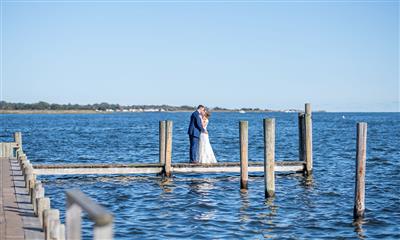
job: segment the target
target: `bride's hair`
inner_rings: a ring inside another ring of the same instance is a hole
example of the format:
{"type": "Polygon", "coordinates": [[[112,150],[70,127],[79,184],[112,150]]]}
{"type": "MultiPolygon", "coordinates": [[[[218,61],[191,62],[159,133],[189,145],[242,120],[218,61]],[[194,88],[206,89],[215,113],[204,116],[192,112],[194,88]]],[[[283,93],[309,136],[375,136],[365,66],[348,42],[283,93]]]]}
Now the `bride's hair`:
{"type": "Polygon", "coordinates": [[[206,110],[204,115],[208,120],[210,118],[211,114],[208,110],[206,110]]]}

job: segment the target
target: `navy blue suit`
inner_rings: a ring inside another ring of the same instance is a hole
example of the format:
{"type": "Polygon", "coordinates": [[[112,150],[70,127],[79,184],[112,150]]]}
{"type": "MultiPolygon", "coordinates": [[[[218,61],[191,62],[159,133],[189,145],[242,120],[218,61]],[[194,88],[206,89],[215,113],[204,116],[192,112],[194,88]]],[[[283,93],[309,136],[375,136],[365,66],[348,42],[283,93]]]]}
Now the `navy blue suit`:
{"type": "Polygon", "coordinates": [[[190,143],[190,162],[197,162],[198,160],[198,152],[199,138],[201,133],[206,131],[205,130],[202,125],[202,121],[200,115],[200,114],[197,110],[191,114],[190,122],[188,130],[188,132],[190,143]]]}

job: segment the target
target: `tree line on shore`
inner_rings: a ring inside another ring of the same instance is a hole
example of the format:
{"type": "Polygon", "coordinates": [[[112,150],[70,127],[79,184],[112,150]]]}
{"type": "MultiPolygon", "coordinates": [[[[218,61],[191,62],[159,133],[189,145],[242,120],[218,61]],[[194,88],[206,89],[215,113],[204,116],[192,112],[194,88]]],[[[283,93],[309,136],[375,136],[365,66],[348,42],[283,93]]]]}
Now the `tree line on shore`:
{"type": "MultiPolygon", "coordinates": [[[[67,103],[69,104],[63,104],[49,103],[42,101],[35,103],[17,103],[2,101],[0,101],[0,110],[59,110],[63,111],[74,110],[80,110],[105,111],[109,110],[118,111],[127,110],[131,109],[138,110],[162,109],[164,111],[193,111],[197,106],[191,106],[185,105],[181,106],[159,105],[126,105],[103,103],[88,104],[84,105],[67,103]]],[[[219,107],[215,107],[211,109],[214,111],[241,111],[239,110],[248,111],[269,111],[258,108],[251,108],[231,109],[219,107]]]]}

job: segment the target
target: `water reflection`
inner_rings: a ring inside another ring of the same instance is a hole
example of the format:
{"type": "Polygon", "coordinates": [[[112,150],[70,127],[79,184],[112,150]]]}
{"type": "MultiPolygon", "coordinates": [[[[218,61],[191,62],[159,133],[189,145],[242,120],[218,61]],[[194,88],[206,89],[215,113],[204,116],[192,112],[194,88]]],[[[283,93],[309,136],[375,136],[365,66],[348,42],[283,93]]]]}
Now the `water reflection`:
{"type": "MultiPolygon", "coordinates": [[[[248,210],[250,206],[250,204],[248,196],[248,191],[246,190],[241,190],[240,193],[240,199],[241,205],[239,211],[239,218],[241,223],[247,222],[249,221],[251,217],[249,213],[248,215],[248,210]]],[[[241,227],[243,227],[242,225],[241,227]]]]}
{"type": "Polygon", "coordinates": [[[265,199],[264,204],[269,211],[269,213],[268,214],[264,214],[263,217],[266,221],[264,221],[264,222],[267,227],[267,228],[262,231],[264,232],[263,234],[264,238],[273,238],[276,236],[270,234],[274,231],[275,225],[274,221],[277,214],[277,212],[278,206],[274,204],[275,197],[270,197],[265,199]]]}
{"type": "Polygon", "coordinates": [[[353,221],[354,230],[357,234],[357,237],[360,239],[364,239],[366,238],[363,228],[363,224],[365,223],[362,218],[360,218],[353,221]]]}
{"type": "Polygon", "coordinates": [[[216,206],[212,197],[213,197],[211,191],[215,188],[213,180],[209,179],[194,179],[189,181],[189,189],[190,187],[189,193],[194,195],[195,206],[194,207],[194,214],[193,219],[197,220],[206,221],[215,219],[216,210],[216,206]]]}
{"type": "Polygon", "coordinates": [[[315,186],[314,185],[313,175],[304,175],[303,183],[302,181],[304,187],[311,189],[315,186]]]}
{"type": "Polygon", "coordinates": [[[165,193],[172,193],[173,191],[173,187],[172,189],[173,182],[171,178],[163,178],[159,181],[158,182],[160,187],[163,191],[165,193]]]}

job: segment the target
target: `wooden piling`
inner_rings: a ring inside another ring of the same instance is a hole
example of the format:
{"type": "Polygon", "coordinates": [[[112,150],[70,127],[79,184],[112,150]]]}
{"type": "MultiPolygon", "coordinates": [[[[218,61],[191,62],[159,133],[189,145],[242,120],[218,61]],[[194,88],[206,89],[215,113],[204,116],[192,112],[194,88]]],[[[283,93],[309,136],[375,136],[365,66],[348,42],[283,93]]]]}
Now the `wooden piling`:
{"type": "Polygon", "coordinates": [[[59,240],[65,240],[66,235],[65,228],[65,224],[60,224],[60,227],[59,232],[60,236],[59,240]]]}
{"type": "Polygon", "coordinates": [[[28,174],[27,176],[28,180],[28,192],[30,197],[32,197],[35,183],[36,181],[36,175],[32,174],[28,174]]]}
{"type": "Polygon", "coordinates": [[[36,199],[39,198],[44,197],[44,188],[42,186],[41,181],[36,181],[34,185],[34,186],[31,197],[31,201],[33,208],[34,213],[37,217],[38,216],[38,212],[37,203],[36,199]]]}
{"type": "Polygon", "coordinates": [[[50,239],[53,240],[59,240],[60,238],[60,228],[61,224],[60,219],[52,219],[50,222],[50,239]]]}
{"type": "Polygon", "coordinates": [[[22,153],[19,157],[19,164],[23,172],[23,166],[25,162],[26,164],[28,160],[27,159],[26,154],[22,153]]]}
{"type": "Polygon", "coordinates": [[[43,212],[43,228],[45,236],[45,240],[50,240],[51,238],[51,232],[53,229],[54,223],[58,220],[59,222],[60,213],[59,215],[59,210],[55,209],[48,209],[43,212]]]}
{"type": "Polygon", "coordinates": [[[362,218],[364,216],[365,206],[365,185],[366,159],[367,137],[367,123],[363,122],[359,122],[361,123],[357,123],[357,134],[356,163],[355,186],[354,210],[353,213],[354,219],[362,218]]]}
{"type": "Polygon", "coordinates": [[[50,199],[47,197],[36,198],[37,203],[37,207],[38,211],[37,215],[39,219],[41,225],[43,228],[43,212],[48,209],[50,209],[50,199]]]}
{"type": "Polygon", "coordinates": [[[68,240],[71,239],[81,239],[81,218],[82,210],[80,206],[76,204],[69,203],[67,199],[67,207],[65,216],[66,230],[66,237],[68,240]]]}
{"type": "Polygon", "coordinates": [[[14,140],[16,144],[17,142],[19,149],[22,149],[22,136],[21,132],[15,132],[14,135],[14,140]]]}
{"type": "Polygon", "coordinates": [[[23,173],[25,181],[25,185],[29,190],[29,181],[32,176],[33,179],[33,168],[30,163],[26,163],[23,168],[23,173]]]}
{"type": "Polygon", "coordinates": [[[309,176],[312,174],[313,166],[312,145],[312,119],[311,104],[306,102],[305,107],[305,118],[304,122],[305,134],[305,150],[304,148],[305,154],[304,152],[306,164],[306,175],[309,176]]]}
{"type": "Polygon", "coordinates": [[[240,121],[239,126],[240,132],[239,130],[240,140],[240,167],[241,181],[240,188],[243,189],[248,189],[248,121],[240,121]]]}
{"type": "Polygon", "coordinates": [[[299,113],[298,116],[298,129],[299,147],[298,145],[299,151],[299,161],[304,161],[305,159],[305,155],[304,157],[305,151],[305,131],[304,127],[305,123],[304,124],[305,114],[303,113],[299,113]]]}
{"type": "Polygon", "coordinates": [[[264,119],[264,172],[265,194],[266,198],[275,196],[275,139],[275,119],[264,119]]]}
{"type": "Polygon", "coordinates": [[[169,120],[167,121],[166,122],[166,137],[165,156],[165,165],[164,170],[166,178],[167,177],[171,177],[171,170],[172,152],[172,140],[173,126],[173,122],[169,120]]]}
{"type": "Polygon", "coordinates": [[[166,156],[165,150],[166,138],[165,140],[166,134],[166,121],[160,121],[159,124],[159,163],[161,164],[165,164],[165,154],[166,156]]]}

